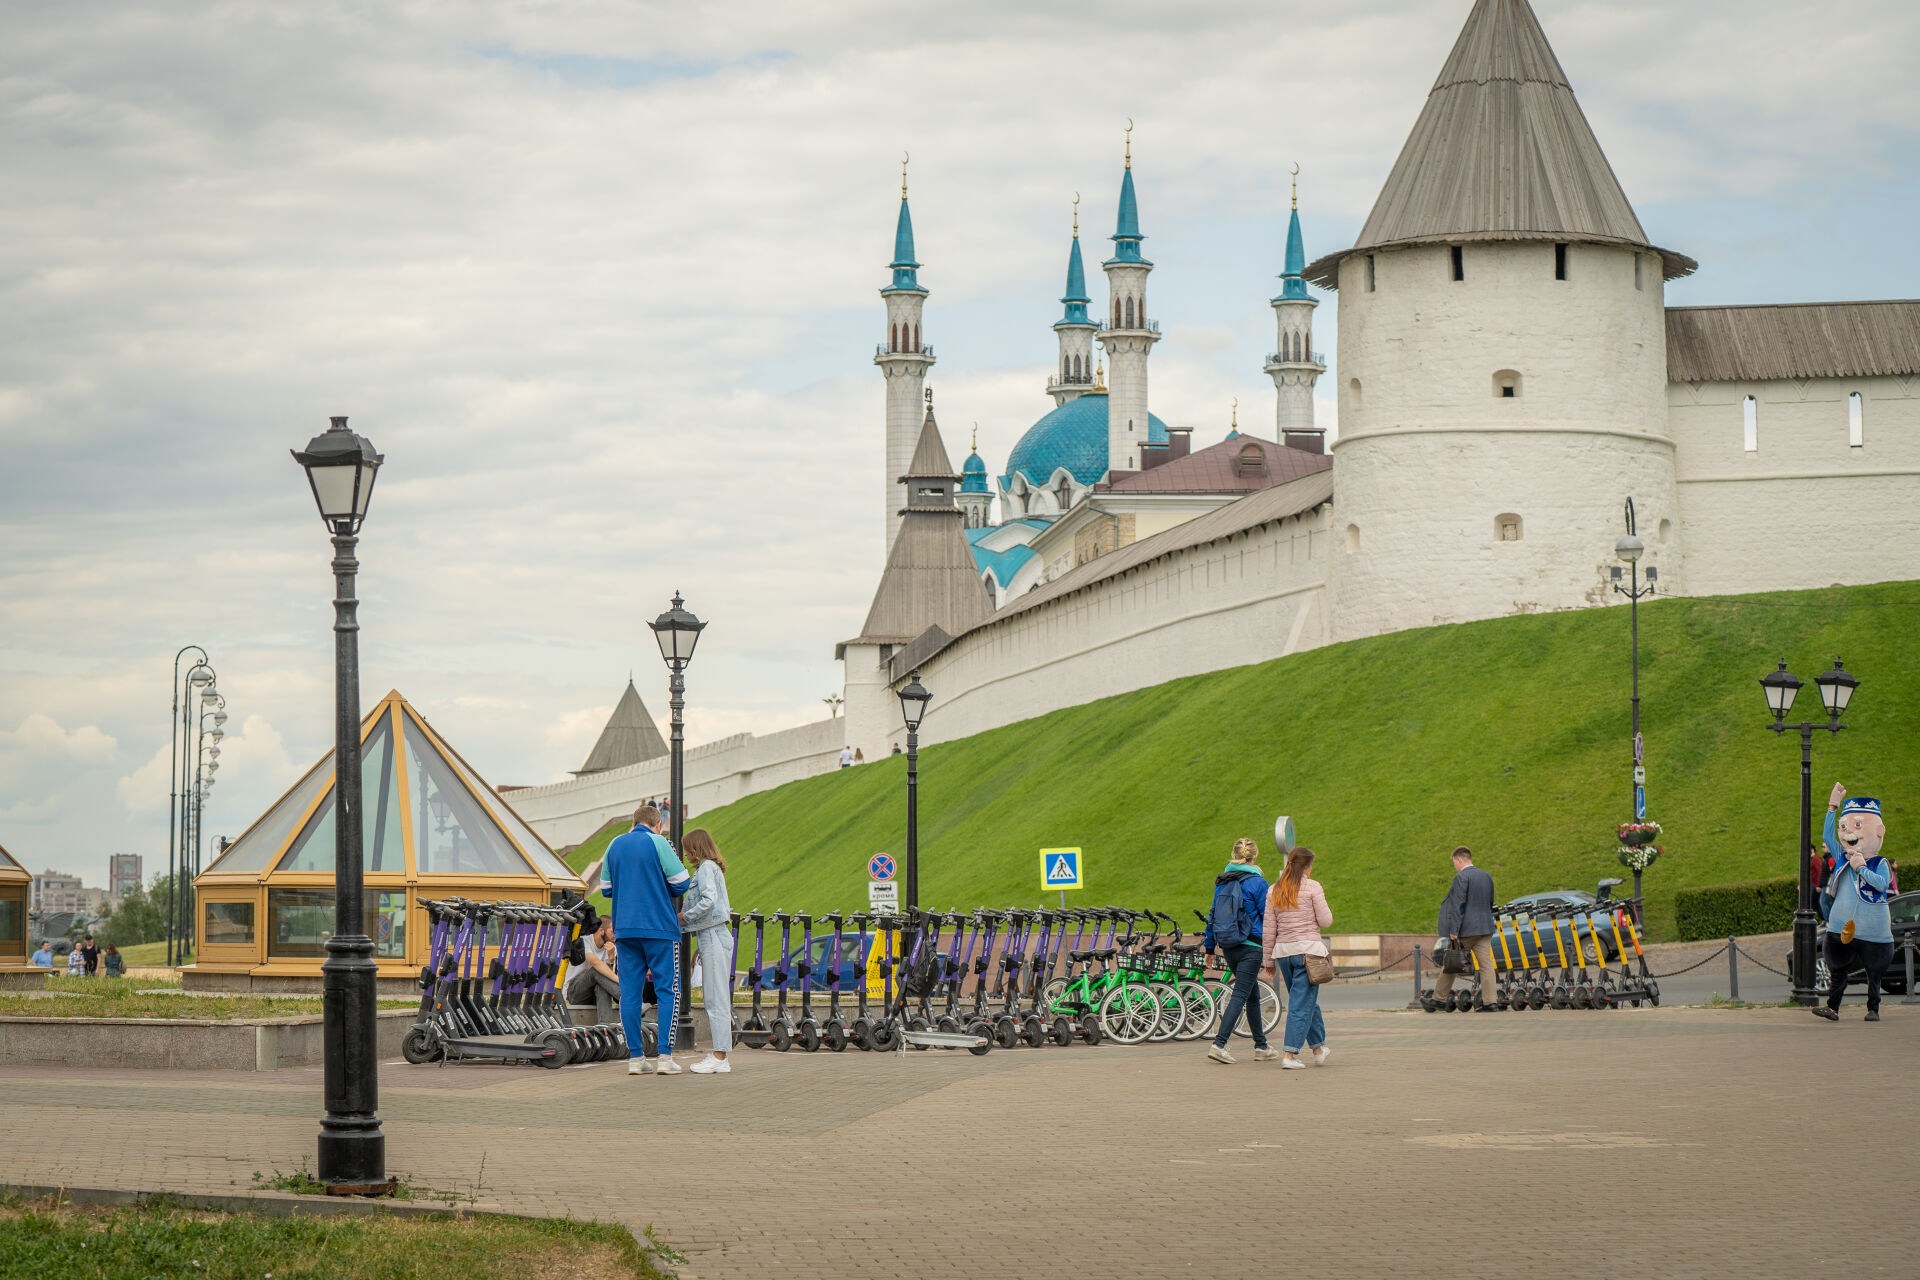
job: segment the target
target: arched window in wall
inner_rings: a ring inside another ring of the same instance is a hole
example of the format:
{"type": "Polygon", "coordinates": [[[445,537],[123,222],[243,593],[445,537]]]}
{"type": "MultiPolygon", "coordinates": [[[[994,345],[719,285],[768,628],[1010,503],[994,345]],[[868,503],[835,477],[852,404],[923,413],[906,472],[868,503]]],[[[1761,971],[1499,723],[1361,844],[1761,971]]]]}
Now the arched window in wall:
{"type": "Polygon", "coordinates": [[[1847,400],[1848,410],[1848,443],[1851,448],[1861,448],[1864,444],[1864,416],[1863,396],[1861,392],[1856,391],[1850,393],[1847,400]]]}
{"type": "Polygon", "coordinates": [[[1519,398],[1521,391],[1521,375],[1512,370],[1500,370],[1493,375],[1493,395],[1497,398],[1519,398]]]}
{"type": "Polygon", "coordinates": [[[1062,512],[1069,510],[1073,501],[1073,490],[1071,482],[1064,477],[1059,482],[1055,492],[1055,496],[1058,508],[1062,512]]]}
{"type": "Polygon", "coordinates": [[[1352,406],[1357,408],[1361,404],[1362,392],[1362,382],[1357,378],[1351,378],[1348,387],[1352,406]]]}
{"type": "Polygon", "coordinates": [[[921,351],[920,338],[920,328],[918,324],[914,324],[912,334],[912,350],[917,353],[921,351]]]}
{"type": "Polygon", "coordinates": [[[898,352],[900,348],[899,341],[899,325],[890,325],[889,345],[888,350],[891,352],[898,352]]]}
{"type": "Polygon", "coordinates": [[[1499,542],[1519,542],[1523,535],[1523,527],[1521,517],[1514,513],[1504,513],[1495,517],[1495,540],[1499,542]]]}
{"type": "Polygon", "coordinates": [[[1130,297],[1125,300],[1124,306],[1125,320],[1126,327],[1130,329],[1134,327],[1135,312],[1134,309],[1134,300],[1130,297]]]}
{"type": "Polygon", "coordinates": [[[1345,529],[1347,554],[1357,554],[1360,549],[1360,530],[1356,524],[1349,524],[1345,529]]]}
{"type": "Polygon", "coordinates": [[[1743,449],[1748,452],[1756,452],[1758,445],[1758,426],[1757,401],[1754,395],[1746,395],[1742,402],[1743,426],[1743,449]]]}

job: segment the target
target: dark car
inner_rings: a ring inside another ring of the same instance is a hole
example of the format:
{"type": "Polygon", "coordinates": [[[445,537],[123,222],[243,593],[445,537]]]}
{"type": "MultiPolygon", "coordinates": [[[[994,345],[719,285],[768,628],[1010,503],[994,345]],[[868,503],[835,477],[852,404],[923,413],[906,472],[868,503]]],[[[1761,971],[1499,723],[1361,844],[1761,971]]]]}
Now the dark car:
{"type": "MultiPolygon", "coordinates": [[[[840,961],[840,988],[843,994],[854,995],[864,967],[859,934],[846,933],[841,936],[840,961]]],[[[811,952],[812,971],[808,982],[815,992],[825,992],[830,975],[827,966],[834,939],[832,933],[813,938],[811,952]]],[[[785,984],[790,993],[799,994],[802,984],[796,969],[807,948],[802,944],[793,946],[786,958],[787,980],[785,984]]],[[[763,968],[762,989],[770,993],[780,990],[774,976],[779,967],[777,957],[769,954],[763,968]]],[[[746,971],[751,962],[751,953],[735,960],[740,972],[736,976],[736,988],[746,990],[746,971]]],[[[870,936],[869,947],[874,943],[870,936]]]]}
{"type": "Polygon", "coordinates": [[[1582,890],[1560,889],[1517,897],[1495,912],[1500,931],[1492,942],[1496,963],[1520,968],[1523,953],[1526,966],[1539,967],[1543,953],[1548,965],[1558,966],[1563,949],[1567,963],[1578,966],[1574,937],[1577,926],[1579,952],[1592,964],[1594,940],[1597,936],[1607,964],[1620,961],[1623,942],[1630,955],[1633,943],[1624,922],[1616,925],[1615,913],[1619,908],[1608,900],[1582,890]],[[1558,945],[1554,938],[1556,926],[1559,934],[1558,945]]]}
{"type": "MultiPolygon", "coordinates": [[[[1904,950],[1920,946],[1920,890],[1897,895],[1889,900],[1894,946],[1893,963],[1883,980],[1883,991],[1898,994],[1907,993],[1904,950]]],[[[1824,955],[1825,926],[1822,922],[1816,933],[1816,958],[1814,990],[1822,996],[1830,992],[1831,976],[1824,955]]],[[[1849,985],[1865,986],[1866,972],[1863,965],[1855,968],[1848,976],[1849,985]]],[[[1790,977],[1794,969],[1790,947],[1786,967],[1790,977]]],[[[1920,972],[1920,952],[1916,952],[1915,969],[1920,972]]]]}

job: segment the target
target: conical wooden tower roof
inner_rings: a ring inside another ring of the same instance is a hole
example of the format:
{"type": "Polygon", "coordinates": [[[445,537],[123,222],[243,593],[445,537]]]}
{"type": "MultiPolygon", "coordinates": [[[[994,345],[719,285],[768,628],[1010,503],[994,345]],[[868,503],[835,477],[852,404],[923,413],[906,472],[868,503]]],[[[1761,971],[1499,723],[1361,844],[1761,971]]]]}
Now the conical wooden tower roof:
{"type": "MultiPolygon", "coordinates": [[[[1414,244],[1476,240],[1547,240],[1627,244],[1653,249],[1574,95],[1570,85],[1527,0],[1477,0],[1353,248],[1320,259],[1308,268],[1306,278],[1324,287],[1336,287],[1339,262],[1352,253],[1414,244]]],[[[1690,274],[1698,264],[1683,255],[1658,248],[1666,278],[1690,274]]]]}
{"type": "Polygon", "coordinates": [[[573,773],[580,776],[628,766],[668,755],[669,748],[631,679],[583,765],[573,773]]]}

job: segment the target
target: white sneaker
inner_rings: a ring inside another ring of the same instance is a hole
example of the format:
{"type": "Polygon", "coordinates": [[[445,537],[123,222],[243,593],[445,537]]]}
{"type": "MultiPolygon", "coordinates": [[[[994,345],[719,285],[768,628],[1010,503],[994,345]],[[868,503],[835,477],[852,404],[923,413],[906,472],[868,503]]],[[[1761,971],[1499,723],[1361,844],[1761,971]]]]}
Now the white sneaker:
{"type": "Polygon", "coordinates": [[[1256,1061],[1270,1061],[1280,1057],[1280,1052],[1270,1046],[1256,1048],[1253,1056],[1256,1061]]]}
{"type": "Polygon", "coordinates": [[[701,1060],[691,1065],[689,1069],[693,1074],[719,1074],[730,1073],[731,1067],[729,1061],[708,1055],[701,1060]]]}
{"type": "Polygon", "coordinates": [[[627,1073],[631,1076],[654,1074],[656,1069],[654,1059],[637,1058],[629,1058],[627,1073]]]}
{"type": "Polygon", "coordinates": [[[1320,1066],[1324,1066],[1330,1056],[1331,1051],[1329,1047],[1324,1045],[1312,1051],[1312,1055],[1315,1065],[1320,1066]]]}
{"type": "Polygon", "coordinates": [[[655,1074],[663,1076],[674,1075],[683,1073],[683,1068],[675,1062],[670,1055],[663,1055],[658,1058],[658,1063],[655,1069],[655,1074]]]}
{"type": "Polygon", "coordinates": [[[1306,1069],[1307,1064],[1296,1057],[1284,1057],[1281,1063],[1282,1069],[1306,1069]]]}
{"type": "Polygon", "coordinates": [[[1237,1060],[1223,1047],[1214,1045],[1209,1047],[1206,1056],[1211,1060],[1225,1064],[1234,1064],[1237,1060]]]}

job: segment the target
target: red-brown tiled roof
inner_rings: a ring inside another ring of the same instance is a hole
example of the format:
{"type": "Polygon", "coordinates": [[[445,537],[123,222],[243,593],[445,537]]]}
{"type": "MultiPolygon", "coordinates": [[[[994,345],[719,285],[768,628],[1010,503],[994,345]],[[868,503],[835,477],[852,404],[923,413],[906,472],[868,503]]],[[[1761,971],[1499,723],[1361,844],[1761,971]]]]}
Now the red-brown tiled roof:
{"type": "Polygon", "coordinates": [[[1239,493],[1252,492],[1321,472],[1333,466],[1331,456],[1309,452],[1242,434],[1147,470],[1126,474],[1109,484],[1098,486],[1097,492],[1130,493],[1239,493]],[[1264,471],[1239,465],[1248,446],[1257,447],[1265,456],[1264,471]]]}

